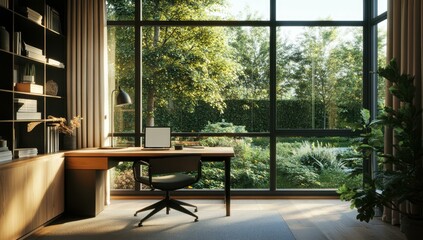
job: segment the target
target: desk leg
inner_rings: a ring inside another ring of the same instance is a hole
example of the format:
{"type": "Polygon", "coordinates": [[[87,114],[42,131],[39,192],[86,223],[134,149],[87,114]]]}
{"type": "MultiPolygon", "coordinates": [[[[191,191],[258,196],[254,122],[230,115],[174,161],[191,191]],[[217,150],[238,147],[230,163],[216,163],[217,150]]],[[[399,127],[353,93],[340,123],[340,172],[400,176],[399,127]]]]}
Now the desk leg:
{"type": "Polygon", "coordinates": [[[231,189],[230,176],[230,167],[231,169],[230,162],[231,158],[227,158],[226,160],[225,158],[225,198],[226,212],[226,216],[230,216],[230,212],[231,196],[231,192],[230,187],[231,189]]]}
{"type": "Polygon", "coordinates": [[[105,204],[106,170],[71,170],[67,169],[65,173],[65,181],[66,187],[65,192],[66,200],[65,198],[66,212],[69,215],[89,217],[94,217],[102,211],[103,211],[105,204]]]}

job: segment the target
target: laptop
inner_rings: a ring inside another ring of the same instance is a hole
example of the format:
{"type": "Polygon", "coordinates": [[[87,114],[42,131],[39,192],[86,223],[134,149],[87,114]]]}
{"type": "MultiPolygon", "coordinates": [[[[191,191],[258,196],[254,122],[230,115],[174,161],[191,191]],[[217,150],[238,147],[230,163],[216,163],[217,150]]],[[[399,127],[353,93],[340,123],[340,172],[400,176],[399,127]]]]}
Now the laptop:
{"type": "Polygon", "coordinates": [[[171,147],[171,128],[169,127],[145,127],[144,132],[145,133],[144,140],[144,145],[143,149],[148,150],[163,150],[170,149],[171,147]]]}

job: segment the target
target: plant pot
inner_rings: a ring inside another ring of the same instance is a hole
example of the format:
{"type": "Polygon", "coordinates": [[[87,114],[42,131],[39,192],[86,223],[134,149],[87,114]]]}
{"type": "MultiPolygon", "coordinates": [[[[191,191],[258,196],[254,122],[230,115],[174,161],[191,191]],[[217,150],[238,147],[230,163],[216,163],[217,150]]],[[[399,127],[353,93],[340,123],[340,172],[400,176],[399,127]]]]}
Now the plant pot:
{"type": "Polygon", "coordinates": [[[408,240],[414,240],[421,239],[423,235],[423,218],[421,217],[417,218],[413,218],[405,216],[401,218],[401,223],[400,228],[402,233],[403,232],[406,236],[408,240]]]}
{"type": "Polygon", "coordinates": [[[77,148],[76,145],[76,136],[74,135],[63,135],[63,140],[62,149],[65,150],[75,150],[77,148]]]}
{"type": "Polygon", "coordinates": [[[34,83],[35,81],[35,76],[28,75],[24,75],[23,78],[23,82],[34,83]]]}

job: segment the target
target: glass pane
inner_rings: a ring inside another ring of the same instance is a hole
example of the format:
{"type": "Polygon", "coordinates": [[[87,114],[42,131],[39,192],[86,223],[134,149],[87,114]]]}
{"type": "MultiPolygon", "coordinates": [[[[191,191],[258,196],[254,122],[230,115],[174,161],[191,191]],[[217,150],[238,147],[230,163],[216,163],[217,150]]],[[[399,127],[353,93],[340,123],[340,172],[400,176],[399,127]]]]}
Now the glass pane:
{"type": "Polygon", "coordinates": [[[277,20],[312,20],[310,21],[319,20],[355,20],[359,21],[363,20],[363,0],[294,0],[276,0],[277,20]]]}
{"type": "MultiPolygon", "coordinates": [[[[270,160],[269,153],[269,138],[252,138],[246,137],[242,138],[220,137],[175,137],[171,144],[182,144],[187,148],[194,145],[209,146],[220,146],[225,147],[229,146],[234,147],[235,155],[231,162],[231,189],[269,189],[269,168],[270,160]]],[[[203,162],[202,173],[202,177],[200,181],[192,186],[188,187],[190,189],[224,189],[224,164],[220,162],[203,162]]],[[[135,184],[132,173],[132,162],[122,162],[113,169],[111,176],[112,189],[135,189],[135,184]]],[[[149,191],[148,187],[141,185],[140,189],[149,191]]]]}
{"type": "Polygon", "coordinates": [[[205,126],[210,122],[226,122],[242,126],[249,132],[268,131],[269,101],[269,29],[261,27],[144,27],[143,32],[142,50],[143,120],[143,126],[171,126],[174,132],[197,132],[204,131],[205,126]]]}
{"type": "MultiPolygon", "coordinates": [[[[377,55],[378,63],[378,67],[382,67],[386,66],[387,62],[386,58],[386,54],[387,32],[387,20],[383,21],[377,25],[378,39],[378,57],[377,55]]],[[[384,78],[378,76],[378,87],[377,91],[378,95],[378,107],[379,109],[383,109],[385,104],[385,96],[386,82],[384,78]]]]}
{"type": "Polygon", "coordinates": [[[185,21],[196,20],[269,20],[270,6],[270,0],[238,0],[216,1],[176,1],[164,1],[148,0],[142,2],[142,20],[174,21],[187,20],[185,21]]]}
{"type": "MultiPolygon", "coordinates": [[[[109,25],[107,34],[108,44],[108,64],[109,100],[111,114],[114,114],[113,124],[115,133],[120,132],[134,132],[135,128],[135,105],[133,104],[122,106],[111,106],[115,102],[116,94],[116,90],[112,96],[112,91],[120,87],[129,94],[133,102],[135,102],[135,85],[134,81],[135,77],[135,62],[134,41],[135,35],[133,27],[110,27],[109,25]]],[[[115,138],[115,143],[120,144],[129,144],[125,141],[117,141],[115,138]]]]}
{"type": "Polygon", "coordinates": [[[347,128],[353,123],[360,119],[360,111],[362,104],[362,60],[363,56],[362,41],[363,36],[361,28],[355,27],[279,27],[277,31],[278,36],[277,51],[277,128],[282,129],[342,129],[347,128]]]}
{"type": "Polygon", "coordinates": [[[361,181],[362,177],[358,176],[352,179],[346,177],[353,168],[362,163],[361,159],[353,158],[358,154],[352,147],[352,139],[337,137],[313,138],[298,137],[290,138],[283,138],[281,137],[277,139],[276,151],[277,183],[277,188],[305,189],[337,188],[347,182],[357,182],[353,185],[358,185],[361,181]]]}
{"type": "Polygon", "coordinates": [[[106,2],[107,20],[115,21],[122,20],[134,20],[135,18],[135,0],[107,0],[106,2]]]}
{"type": "Polygon", "coordinates": [[[378,0],[377,2],[378,6],[377,7],[378,11],[378,15],[379,15],[387,11],[387,0],[378,0]]]}

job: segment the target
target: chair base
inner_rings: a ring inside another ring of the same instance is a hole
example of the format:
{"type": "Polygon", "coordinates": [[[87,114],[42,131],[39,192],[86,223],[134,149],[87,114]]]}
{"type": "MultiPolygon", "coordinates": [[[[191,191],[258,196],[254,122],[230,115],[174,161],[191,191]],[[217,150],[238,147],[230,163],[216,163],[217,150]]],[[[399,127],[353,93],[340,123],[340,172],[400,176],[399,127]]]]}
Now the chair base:
{"type": "Polygon", "coordinates": [[[164,208],[166,208],[166,214],[170,214],[169,213],[170,208],[192,216],[195,217],[194,223],[198,221],[198,216],[193,213],[182,206],[187,206],[195,208],[194,212],[197,212],[197,207],[191,204],[190,204],[170,198],[169,192],[166,192],[166,197],[162,200],[139,210],[134,213],[134,216],[137,216],[138,213],[149,210],[154,209],[149,214],[142,219],[140,221],[138,225],[139,227],[143,226],[142,223],[149,218],[164,208]]]}

